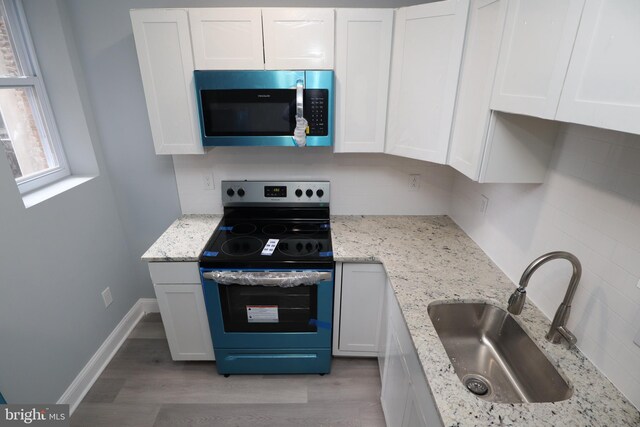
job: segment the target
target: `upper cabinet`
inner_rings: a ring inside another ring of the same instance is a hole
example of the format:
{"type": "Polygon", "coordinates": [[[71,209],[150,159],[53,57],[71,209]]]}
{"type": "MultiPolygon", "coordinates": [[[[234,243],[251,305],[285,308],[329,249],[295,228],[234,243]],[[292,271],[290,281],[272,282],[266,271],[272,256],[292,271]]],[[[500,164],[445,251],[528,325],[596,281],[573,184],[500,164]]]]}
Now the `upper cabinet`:
{"type": "Polygon", "coordinates": [[[386,142],[386,153],[439,163],[445,163],[447,155],[451,125],[454,107],[469,4],[468,0],[448,0],[398,9],[395,22],[386,142]]]}
{"type": "Polygon", "coordinates": [[[262,30],[262,18],[260,9],[250,8],[193,8],[188,10],[191,33],[191,39],[196,69],[220,69],[241,70],[264,69],[262,30]]]}
{"type": "Polygon", "coordinates": [[[334,60],[334,9],[270,9],[248,8],[193,8],[189,9],[137,9],[130,12],[151,129],[156,154],[204,154],[200,133],[193,73],[195,69],[241,70],[286,69],[332,69],[334,60]]]}
{"type": "Polygon", "coordinates": [[[265,62],[265,68],[270,70],[323,69],[334,69],[334,10],[327,8],[267,8],[262,10],[265,62]]]}
{"type": "Polygon", "coordinates": [[[336,89],[336,130],[334,152],[383,152],[385,136],[394,11],[390,9],[337,9],[336,14],[336,60],[335,67],[336,89]]]}
{"type": "Polygon", "coordinates": [[[450,143],[448,164],[470,178],[480,182],[505,183],[543,183],[559,126],[554,122],[532,117],[519,116],[492,111],[489,107],[508,0],[471,0],[469,21],[450,143]]]}
{"type": "Polygon", "coordinates": [[[556,118],[559,120],[640,134],[640,0],[618,0],[614,1],[594,0],[587,0],[580,25],[559,106],[556,118]]]}
{"type": "Polygon", "coordinates": [[[500,49],[500,55],[491,103],[492,109],[550,119],[554,119],[581,16],[584,0],[509,0],[506,23],[500,49]]]}
{"type": "Polygon", "coordinates": [[[195,89],[193,78],[194,63],[192,54],[187,11],[183,9],[143,9],[131,11],[132,24],[153,140],[156,154],[203,154],[196,108],[195,89]]]}
{"type": "Polygon", "coordinates": [[[489,106],[505,16],[507,0],[471,0],[470,15],[465,44],[464,57],[458,90],[454,120],[451,137],[449,156],[449,164],[472,179],[478,180],[480,169],[491,112],[489,106]]]}

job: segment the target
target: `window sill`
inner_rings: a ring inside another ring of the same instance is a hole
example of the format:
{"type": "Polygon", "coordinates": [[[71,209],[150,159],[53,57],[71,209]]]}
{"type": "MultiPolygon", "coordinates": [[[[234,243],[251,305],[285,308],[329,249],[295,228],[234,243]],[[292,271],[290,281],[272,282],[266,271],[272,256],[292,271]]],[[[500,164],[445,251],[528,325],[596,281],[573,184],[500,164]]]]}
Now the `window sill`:
{"type": "Polygon", "coordinates": [[[23,202],[26,208],[29,208],[67,191],[93,179],[97,176],[79,176],[69,176],[50,184],[30,192],[22,195],[23,202]]]}

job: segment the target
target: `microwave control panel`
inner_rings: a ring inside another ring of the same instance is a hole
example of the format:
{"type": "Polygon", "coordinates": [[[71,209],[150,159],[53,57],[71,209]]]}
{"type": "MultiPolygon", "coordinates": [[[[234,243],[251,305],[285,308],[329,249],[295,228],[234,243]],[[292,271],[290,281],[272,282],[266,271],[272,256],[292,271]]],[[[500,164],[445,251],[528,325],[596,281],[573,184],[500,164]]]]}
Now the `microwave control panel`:
{"type": "Polygon", "coordinates": [[[328,136],[328,106],[329,102],[327,89],[305,89],[304,94],[304,116],[308,123],[309,127],[308,136],[328,136]]]}

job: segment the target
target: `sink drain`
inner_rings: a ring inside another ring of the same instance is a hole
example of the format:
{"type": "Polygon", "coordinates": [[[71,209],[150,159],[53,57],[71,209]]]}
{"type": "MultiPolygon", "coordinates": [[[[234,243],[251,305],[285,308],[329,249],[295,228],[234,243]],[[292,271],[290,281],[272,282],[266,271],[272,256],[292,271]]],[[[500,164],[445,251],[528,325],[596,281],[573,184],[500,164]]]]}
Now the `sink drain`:
{"type": "Polygon", "coordinates": [[[468,390],[474,394],[479,396],[483,396],[488,393],[490,388],[488,382],[483,378],[475,375],[471,375],[464,378],[464,383],[468,390]]]}

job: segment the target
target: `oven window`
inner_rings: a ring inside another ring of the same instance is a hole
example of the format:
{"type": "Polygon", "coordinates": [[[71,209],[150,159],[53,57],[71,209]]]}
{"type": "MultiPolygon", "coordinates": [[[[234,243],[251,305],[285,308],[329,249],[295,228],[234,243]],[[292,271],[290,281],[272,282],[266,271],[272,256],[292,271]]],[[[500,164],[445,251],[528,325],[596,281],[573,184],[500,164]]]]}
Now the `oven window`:
{"type": "Polygon", "coordinates": [[[220,296],[225,332],[316,332],[315,323],[311,325],[312,319],[317,319],[317,285],[286,288],[271,286],[219,285],[220,296]]]}
{"type": "Polygon", "coordinates": [[[295,127],[295,101],[296,91],[291,89],[265,89],[239,90],[205,90],[201,91],[202,112],[206,136],[269,136],[292,135],[295,127]]]}

